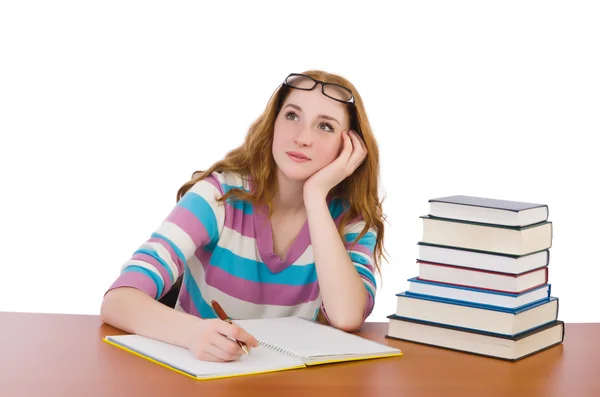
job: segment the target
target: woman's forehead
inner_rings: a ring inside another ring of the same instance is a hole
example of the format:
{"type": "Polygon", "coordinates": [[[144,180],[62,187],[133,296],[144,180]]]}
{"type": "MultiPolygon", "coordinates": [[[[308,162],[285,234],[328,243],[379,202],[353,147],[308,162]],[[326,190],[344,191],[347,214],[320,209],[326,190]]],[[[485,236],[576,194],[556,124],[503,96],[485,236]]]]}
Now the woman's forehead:
{"type": "Polygon", "coordinates": [[[335,118],[341,121],[347,117],[347,112],[346,105],[340,102],[323,95],[320,89],[320,85],[311,91],[305,91],[294,89],[291,90],[283,105],[284,107],[289,104],[293,104],[301,108],[303,112],[315,116],[319,114],[324,114],[335,118]]]}

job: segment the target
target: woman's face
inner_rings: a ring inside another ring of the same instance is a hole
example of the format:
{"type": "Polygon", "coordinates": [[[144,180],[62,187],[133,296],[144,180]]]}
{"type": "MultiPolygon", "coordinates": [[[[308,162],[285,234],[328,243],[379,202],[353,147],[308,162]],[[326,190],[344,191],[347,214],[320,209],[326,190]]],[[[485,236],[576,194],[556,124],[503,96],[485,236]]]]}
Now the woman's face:
{"type": "Polygon", "coordinates": [[[281,173],[291,180],[303,181],[336,159],[340,152],[343,143],[341,134],[343,130],[349,131],[350,120],[346,105],[322,94],[320,84],[314,90],[307,91],[292,89],[284,103],[275,121],[272,151],[274,159],[281,173]]]}

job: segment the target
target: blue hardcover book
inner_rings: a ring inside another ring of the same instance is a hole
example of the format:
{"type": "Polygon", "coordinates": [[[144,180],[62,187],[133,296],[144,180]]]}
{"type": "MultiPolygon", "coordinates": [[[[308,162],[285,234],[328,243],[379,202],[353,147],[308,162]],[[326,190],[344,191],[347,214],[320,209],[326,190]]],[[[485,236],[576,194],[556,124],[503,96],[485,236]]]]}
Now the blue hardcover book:
{"type": "Polygon", "coordinates": [[[551,290],[551,285],[547,284],[526,292],[515,294],[461,286],[452,285],[423,280],[416,277],[408,279],[409,285],[408,295],[431,297],[447,300],[448,302],[465,303],[471,303],[491,307],[497,307],[507,309],[520,309],[524,307],[550,298],[551,290]]]}
{"type": "Polygon", "coordinates": [[[518,308],[512,309],[463,301],[461,302],[432,296],[418,295],[402,292],[397,295],[397,303],[396,316],[435,324],[446,325],[469,330],[482,331],[499,335],[514,336],[557,320],[558,316],[558,298],[552,297],[518,308]]]}

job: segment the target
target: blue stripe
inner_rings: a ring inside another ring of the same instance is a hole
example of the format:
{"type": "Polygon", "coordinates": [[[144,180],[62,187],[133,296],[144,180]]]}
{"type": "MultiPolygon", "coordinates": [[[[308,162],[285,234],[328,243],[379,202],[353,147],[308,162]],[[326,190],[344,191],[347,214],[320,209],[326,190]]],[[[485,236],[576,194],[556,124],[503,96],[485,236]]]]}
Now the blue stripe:
{"type": "MultiPolygon", "coordinates": [[[[253,214],[253,207],[251,203],[246,201],[233,198],[229,198],[226,202],[232,206],[232,207],[241,211],[246,215],[250,215],[253,214]]],[[[240,189],[245,191],[249,191],[240,186],[230,185],[226,184],[222,184],[223,194],[225,194],[233,189],[240,189]]]]}
{"type": "Polygon", "coordinates": [[[122,273],[135,272],[140,273],[148,277],[153,281],[157,288],[157,296],[153,299],[157,299],[161,296],[164,289],[164,284],[161,278],[154,273],[147,269],[136,265],[131,265],[123,269],[122,273]]]}
{"type": "Polygon", "coordinates": [[[313,316],[312,321],[316,321],[318,316],[318,314],[320,310],[320,305],[315,311],[314,315],[313,316]]]}
{"type": "Polygon", "coordinates": [[[370,265],[370,263],[368,259],[361,255],[355,252],[350,252],[349,254],[352,261],[361,264],[366,265],[370,265]]]}
{"type": "Polygon", "coordinates": [[[155,250],[146,249],[144,248],[140,248],[134,252],[134,256],[136,254],[145,254],[150,256],[157,260],[165,269],[170,278],[171,285],[173,282],[174,284],[174,276],[171,269],[167,263],[163,260],[155,250]]]}
{"type": "Polygon", "coordinates": [[[356,267],[355,265],[355,268],[359,274],[367,279],[372,284],[375,289],[376,287],[376,282],[374,277],[372,273],[365,269],[360,267],[356,267]]]}
{"type": "Polygon", "coordinates": [[[221,184],[223,191],[224,195],[225,194],[229,192],[230,190],[235,189],[240,189],[245,191],[248,192],[248,190],[244,189],[244,187],[243,186],[235,185],[231,185],[224,183],[221,184]]]}
{"type": "Polygon", "coordinates": [[[272,273],[264,263],[254,260],[241,257],[230,251],[217,245],[210,259],[210,264],[221,269],[229,274],[242,279],[260,283],[267,283],[300,286],[315,282],[317,281],[316,269],[313,263],[303,266],[290,266],[278,273],[272,273]]]}
{"type": "Polygon", "coordinates": [[[336,218],[342,214],[346,208],[344,208],[344,203],[339,199],[332,199],[328,206],[330,214],[331,214],[332,218],[336,218]]]}
{"type": "Polygon", "coordinates": [[[205,301],[199,289],[190,272],[188,267],[186,266],[184,270],[184,275],[185,285],[188,292],[194,305],[202,318],[216,318],[216,315],[209,304],[205,301]]]}
{"type": "Polygon", "coordinates": [[[208,234],[212,241],[218,238],[218,226],[216,217],[212,208],[208,202],[201,196],[191,191],[184,195],[177,205],[188,210],[195,215],[198,220],[203,224],[208,234]]]}
{"type": "Polygon", "coordinates": [[[164,236],[158,233],[155,232],[151,234],[151,238],[156,238],[161,239],[167,242],[172,248],[177,256],[185,266],[186,262],[187,263],[185,256],[183,253],[171,240],[164,236]]]}
{"type": "MultiPolygon", "coordinates": [[[[375,245],[376,241],[376,237],[374,233],[370,232],[368,232],[358,241],[358,245],[359,243],[367,248],[372,252],[373,252],[375,245]]],[[[361,233],[347,233],[346,235],[345,233],[345,238],[346,242],[350,243],[354,242],[359,235],[361,233]]]]}

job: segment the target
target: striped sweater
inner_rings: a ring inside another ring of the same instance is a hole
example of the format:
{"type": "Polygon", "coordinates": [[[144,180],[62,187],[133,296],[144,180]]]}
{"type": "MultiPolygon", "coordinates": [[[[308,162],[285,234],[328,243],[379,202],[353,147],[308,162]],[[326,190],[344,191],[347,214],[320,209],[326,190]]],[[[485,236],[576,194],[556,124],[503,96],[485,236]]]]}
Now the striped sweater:
{"type": "MultiPolygon", "coordinates": [[[[227,172],[215,173],[197,183],[181,198],[168,216],[122,267],[120,274],[108,290],[125,286],[137,288],[155,299],[162,298],[182,275],[181,288],[175,309],[203,318],[216,318],[208,302],[215,298],[233,319],[295,316],[316,320],[320,310],[327,316],[321,299],[307,221],[293,242],[283,261],[273,252],[272,228],[268,216],[249,202],[231,199],[224,204],[215,200],[233,188],[251,189],[250,182],[236,174],[227,172]]],[[[358,219],[347,225],[344,231],[345,244],[349,255],[368,292],[363,322],[373,309],[376,286],[373,270],[373,252],[376,236],[373,228],[355,244],[353,244],[364,225],[364,220],[358,219]]],[[[335,199],[327,201],[331,215],[338,226],[343,210],[342,203],[335,199]]]]}

